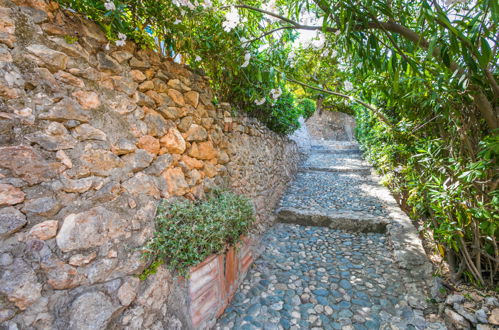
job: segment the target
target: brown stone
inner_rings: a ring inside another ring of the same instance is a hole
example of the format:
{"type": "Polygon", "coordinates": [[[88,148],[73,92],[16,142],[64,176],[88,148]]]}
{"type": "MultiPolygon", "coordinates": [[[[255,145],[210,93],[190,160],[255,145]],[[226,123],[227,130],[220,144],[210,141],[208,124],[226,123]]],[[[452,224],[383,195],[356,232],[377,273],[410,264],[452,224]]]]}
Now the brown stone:
{"type": "Polygon", "coordinates": [[[167,134],[160,139],[161,145],[161,146],[165,147],[168,151],[168,152],[176,154],[181,154],[185,151],[186,147],[185,141],[184,139],[180,133],[176,128],[170,128],[167,134]]]}
{"type": "Polygon", "coordinates": [[[178,91],[174,89],[169,89],[168,91],[168,95],[176,104],[180,106],[184,106],[185,105],[185,101],[183,95],[178,91]]]}
{"type": "Polygon", "coordinates": [[[187,116],[183,118],[182,118],[179,125],[178,124],[178,129],[182,132],[186,132],[191,126],[192,125],[194,120],[193,120],[192,116],[187,116]]]}
{"type": "Polygon", "coordinates": [[[111,78],[113,82],[114,89],[118,91],[121,91],[125,93],[129,96],[133,96],[136,91],[138,84],[129,78],[120,76],[112,76],[111,78]]]}
{"type": "Polygon", "coordinates": [[[45,66],[52,72],[56,72],[60,70],[65,70],[68,60],[68,56],[62,52],[56,51],[47,47],[43,45],[29,45],[26,49],[37,58],[40,66],[45,66]]]}
{"type": "Polygon", "coordinates": [[[61,177],[61,182],[63,186],[62,190],[66,192],[75,193],[83,193],[91,189],[92,186],[94,181],[93,177],[89,177],[78,179],[73,180],[68,178],[64,176],[61,177]]]}
{"type": "Polygon", "coordinates": [[[204,165],[204,167],[203,171],[207,177],[211,178],[217,175],[218,172],[216,166],[208,162],[207,161],[204,165]]]}
{"type": "Polygon", "coordinates": [[[49,220],[38,224],[32,227],[29,232],[29,236],[38,239],[43,240],[47,240],[52,238],[56,236],[58,227],[58,221],[54,220],[49,220]]]}
{"type": "Polygon", "coordinates": [[[138,86],[139,91],[144,92],[154,89],[154,83],[152,81],[148,80],[146,81],[145,81],[138,86]]]}
{"type": "Polygon", "coordinates": [[[21,178],[30,184],[35,184],[47,181],[57,176],[59,171],[63,168],[61,164],[57,163],[51,163],[47,162],[38,155],[35,152],[31,147],[23,146],[13,146],[9,147],[0,147],[0,167],[9,169],[14,176],[21,178]]]}
{"type": "Polygon", "coordinates": [[[69,120],[77,120],[84,123],[89,121],[89,116],[84,112],[79,104],[73,100],[66,98],[51,107],[48,112],[41,113],[39,119],[50,120],[61,122],[69,120]]]}
{"type": "Polygon", "coordinates": [[[93,127],[88,124],[83,124],[74,128],[72,132],[74,137],[79,140],[81,141],[88,140],[97,140],[106,141],[107,137],[105,133],[99,129],[93,127]]]}
{"type": "Polygon", "coordinates": [[[152,136],[148,135],[147,135],[140,137],[137,143],[137,146],[141,149],[143,149],[149,152],[154,155],[158,155],[160,148],[160,141],[152,136]]]}
{"type": "Polygon", "coordinates": [[[77,100],[84,109],[94,109],[99,107],[101,103],[99,99],[99,97],[96,92],[81,91],[77,91],[72,94],[77,100]]]}
{"type": "Polygon", "coordinates": [[[149,68],[150,66],[150,64],[145,61],[142,61],[136,58],[137,57],[132,57],[129,63],[132,68],[145,69],[149,68]]]}
{"type": "Polygon", "coordinates": [[[188,168],[193,169],[200,169],[204,166],[203,162],[197,159],[190,157],[186,155],[182,155],[181,160],[183,162],[186,164],[188,168]]]}
{"type": "Polygon", "coordinates": [[[143,149],[138,149],[136,152],[130,153],[122,157],[122,159],[125,163],[125,166],[133,172],[137,172],[144,169],[150,165],[154,158],[153,154],[143,149]]]}
{"type": "Polygon", "coordinates": [[[45,271],[47,278],[47,282],[53,289],[58,290],[70,289],[80,285],[84,278],[83,276],[77,272],[76,268],[69,265],[56,258],[52,258],[48,260],[41,263],[41,268],[45,271]]]}
{"type": "Polygon", "coordinates": [[[207,139],[208,135],[208,134],[205,128],[201,126],[196,124],[192,124],[189,129],[185,134],[185,139],[190,142],[195,141],[203,141],[207,139]]]}
{"type": "Polygon", "coordinates": [[[0,206],[14,205],[23,202],[25,197],[25,193],[20,189],[13,186],[9,184],[0,184],[0,206]]]}
{"type": "Polygon", "coordinates": [[[491,313],[488,319],[489,323],[496,326],[499,326],[499,308],[494,308],[491,312],[491,313]]]}
{"type": "Polygon", "coordinates": [[[71,160],[63,150],[59,150],[56,154],[56,158],[63,163],[63,165],[67,167],[68,168],[72,168],[73,166],[72,162],[71,160]]]}
{"type": "Polygon", "coordinates": [[[157,109],[163,116],[166,119],[177,119],[179,116],[179,109],[175,107],[163,106],[157,109]]]}
{"type": "Polygon", "coordinates": [[[107,176],[111,174],[114,169],[123,167],[123,163],[121,159],[109,151],[105,150],[88,150],[85,154],[81,156],[81,161],[84,166],[88,169],[90,173],[100,176],[107,176]]]}
{"type": "Polygon", "coordinates": [[[146,125],[147,125],[148,130],[148,134],[152,136],[158,137],[162,136],[166,134],[169,127],[173,125],[174,124],[168,123],[159,113],[153,112],[151,112],[146,114],[143,120],[146,125]]]}
{"type": "Polygon", "coordinates": [[[15,33],[15,22],[12,16],[13,16],[12,10],[9,8],[4,8],[0,7],[0,43],[5,43],[8,47],[13,48],[16,40],[15,33]]]}
{"type": "Polygon", "coordinates": [[[194,107],[195,108],[198,106],[199,102],[199,93],[194,91],[190,91],[186,93],[184,93],[184,95],[185,103],[190,105],[194,107]]]}
{"type": "Polygon", "coordinates": [[[119,289],[117,295],[120,302],[123,306],[127,306],[131,304],[135,298],[137,294],[140,282],[139,278],[133,277],[128,277],[119,289]]]}
{"type": "Polygon", "coordinates": [[[96,252],[93,252],[88,255],[86,255],[78,254],[71,257],[69,261],[69,264],[73,266],[81,266],[85,265],[89,263],[94,259],[96,258],[97,254],[96,252]]]}
{"type": "Polygon", "coordinates": [[[132,141],[122,138],[112,147],[112,152],[118,155],[122,155],[134,152],[137,149],[135,145],[132,141]]]}
{"type": "Polygon", "coordinates": [[[217,152],[213,145],[214,144],[210,141],[204,141],[206,142],[202,142],[198,143],[194,142],[189,150],[189,156],[199,159],[206,160],[210,160],[216,158],[217,154],[217,152]]]}
{"type": "Polygon", "coordinates": [[[184,194],[189,191],[189,187],[185,179],[182,169],[177,167],[178,168],[171,168],[163,172],[162,175],[165,179],[167,183],[168,187],[168,192],[172,195],[179,196],[184,194]]]}
{"type": "Polygon", "coordinates": [[[116,61],[112,58],[106,54],[102,52],[101,52],[97,54],[98,65],[98,69],[101,71],[114,74],[120,73],[123,70],[121,65],[116,61]]]}
{"type": "Polygon", "coordinates": [[[154,180],[149,176],[143,173],[139,172],[135,176],[128,180],[123,183],[123,187],[127,190],[127,192],[133,195],[141,194],[145,194],[153,197],[159,199],[160,197],[160,191],[156,186],[154,180]]]}
{"type": "Polygon", "coordinates": [[[58,71],[55,77],[57,79],[64,83],[71,85],[76,87],[83,88],[85,87],[85,83],[80,79],[69,73],[62,71],[58,71]]]}
{"type": "Polygon", "coordinates": [[[141,82],[147,79],[147,77],[141,72],[143,71],[137,70],[131,70],[130,73],[131,76],[134,81],[141,82]]]}
{"type": "Polygon", "coordinates": [[[161,80],[162,79],[155,78],[154,80],[153,78],[154,88],[155,90],[160,93],[167,93],[168,91],[168,85],[161,80]]]}
{"type": "Polygon", "coordinates": [[[112,53],[111,56],[121,64],[129,60],[134,55],[126,51],[120,50],[112,53]]]}

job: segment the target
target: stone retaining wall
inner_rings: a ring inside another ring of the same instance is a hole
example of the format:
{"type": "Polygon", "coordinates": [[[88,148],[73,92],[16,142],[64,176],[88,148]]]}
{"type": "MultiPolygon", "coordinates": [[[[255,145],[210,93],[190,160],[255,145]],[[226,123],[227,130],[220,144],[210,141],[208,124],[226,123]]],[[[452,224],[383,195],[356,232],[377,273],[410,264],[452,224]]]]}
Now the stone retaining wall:
{"type": "Polygon", "coordinates": [[[321,111],[316,111],[306,122],[308,130],[312,139],[319,140],[354,141],[355,139],[354,134],[355,124],[355,119],[351,116],[341,112],[323,110],[321,111]]]}
{"type": "Polygon", "coordinates": [[[233,115],[229,104],[214,105],[207,79],[182,66],[160,58],[155,53],[139,49],[132,42],[119,49],[109,42],[97,26],[73,14],[60,12],[55,3],[41,0],[0,0],[0,324],[6,328],[63,329],[115,328],[120,329],[187,329],[192,327],[186,281],[175,277],[163,267],[143,282],[136,277],[146,266],[139,249],[153,235],[156,206],[159,199],[183,196],[193,200],[201,198],[211,186],[225,184],[253,199],[259,217],[255,233],[264,230],[273,220],[271,214],[275,203],[296,169],[299,156],[296,145],[287,138],[271,132],[254,119],[233,115]]]}

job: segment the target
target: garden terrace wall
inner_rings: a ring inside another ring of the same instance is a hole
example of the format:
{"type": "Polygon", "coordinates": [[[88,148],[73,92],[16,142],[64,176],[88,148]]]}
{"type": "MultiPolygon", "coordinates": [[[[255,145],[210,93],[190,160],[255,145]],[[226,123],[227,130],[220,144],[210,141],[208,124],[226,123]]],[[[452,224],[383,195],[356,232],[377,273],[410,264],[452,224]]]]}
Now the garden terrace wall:
{"type": "Polygon", "coordinates": [[[156,206],[159,200],[183,196],[193,200],[202,197],[212,186],[225,183],[254,201],[258,217],[255,232],[262,232],[271,222],[274,205],[296,169],[298,160],[297,146],[287,138],[271,132],[255,120],[242,116],[233,116],[229,103],[214,107],[207,79],[182,66],[162,59],[152,52],[140,49],[130,41],[120,49],[111,44],[96,25],[73,14],[60,12],[55,3],[38,0],[0,1],[0,324],[8,328],[63,329],[115,328],[138,329],[186,329],[191,327],[187,281],[176,278],[162,266],[144,282],[137,277],[146,266],[139,249],[153,235],[156,206]]]}

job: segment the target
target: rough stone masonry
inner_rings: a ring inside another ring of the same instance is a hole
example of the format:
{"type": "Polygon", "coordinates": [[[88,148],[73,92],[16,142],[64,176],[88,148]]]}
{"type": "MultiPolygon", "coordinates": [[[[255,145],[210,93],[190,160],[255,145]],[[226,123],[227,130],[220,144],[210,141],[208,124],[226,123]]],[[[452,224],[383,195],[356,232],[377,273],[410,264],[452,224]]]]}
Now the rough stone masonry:
{"type": "Polygon", "coordinates": [[[186,305],[185,281],[175,278],[163,267],[143,282],[137,278],[147,264],[141,258],[140,247],[153,235],[156,206],[159,199],[183,196],[193,200],[201,198],[211,186],[225,184],[253,199],[258,217],[256,232],[262,232],[272,220],[271,213],[286,184],[297,168],[298,156],[296,145],[287,138],[273,133],[253,119],[233,115],[229,104],[213,105],[208,79],[129,42],[119,49],[110,43],[96,25],[73,14],[61,11],[56,3],[39,0],[0,0],[0,324],[7,329],[182,329],[190,327],[186,305]]]}

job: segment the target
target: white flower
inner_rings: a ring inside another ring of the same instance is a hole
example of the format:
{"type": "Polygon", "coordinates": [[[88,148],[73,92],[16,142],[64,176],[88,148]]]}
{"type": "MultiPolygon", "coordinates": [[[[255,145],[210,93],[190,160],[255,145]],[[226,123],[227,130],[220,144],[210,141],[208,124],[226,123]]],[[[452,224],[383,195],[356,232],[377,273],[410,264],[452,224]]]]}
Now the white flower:
{"type": "Polygon", "coordinates": [[[244,68],[248,66],[249,65],[250,57],[251,59],[251,54],[248,52],[247,52],[244,57],[245,62],[241,65],[241,68],[244,68]]]}
{"type": "Polygon", "coordinates": [[[203,7],[206,9],[213,7],[211,6],[213,5],[211,0],[205,0],[203,4],[203,7]]]}
{"type": "Polygon", "coordinates": [[[278,89],[273,89],[269,92],[273,95],[270,96],[275,100],[276,100],[282,95],[282,91],[280,87],[276,88],[278,89]]]}
{"type": "Polygon", "coordinates": [[[321,56],[323,57],[327,57],[329,54],[330,50],[329,49],[325,49],[322,53],[321,56]]]}
{"type": "Polygon", "coordinates": [[[266,100],[265,97],[261,98],[260,100],[256,100],[254,101],[256,105],[260,105],[264,104],[266,100]]]}
{"type": "Polygon", "coordinates": [[[247,43],[249,40],[248,39],[244,37],[240,37],[240,42],[243,44],[247,43]]]}
{"type": "Polygon", "coordinates": [[[318,32],[316,39],[312,40],[311,45],[312,48],[317,49],[315,50],[321,49],[324,47],[326,40],[324,33],[320,32],[319,34],[318,32]]]}
{"type": "Polygon", "coordinates": [[[195,61],[198,62],[202,60],[200,56],[196,56],[195,61]]]}
{"type": "Polygon", "coordinates": [[[345,81],[344,83],[344,87],[345,91],[352,91],[353,89],[353,84],[349,81],[345,81]]]}
{"type": "Polygon", "coordinates": [[[109,42],[104,46],[106,47],[104,47],[106,51],[110,50],[110,46],[109,42]]]}
{"type": "Polygon", "coordinates": [[[182,22],[182,21],[178,19],[177,18],[173,24],[176,25],[182,22]]]}
{"type": "Polygon", "coordinates": [[[110,1],[106,1],[104,5],[106,10],[112,11],[110,10],[116,10],[116,6],[115,6],[114,2],[110,1]]]}
{"type": "Polygon", "coordinates": [[[349,100],[352,101],[354,101],[355,100],[353,96],[349,96],[349,100]]]}
{"type": "Polygon", "coordinates": [[[335,50],[334,49],[331,53],[331,57],[335,58],[336,57],[338,56],[338,52],[335,50]]]}
{"type": "Polygon", "coordinates": [[[125,41],[127,37],[126,35],[120,32],[119,34],[118,32],[118,36],[119,40],[115,41],[116,46],[120,47],[125,45],[126,43],[125,41]]]}
{"type": "Polygon", "coordinates": [[[237,9],[233,6],[230,11],[225,14],[225,20],[223,23],[223,28],[226,32],[230,32],[233,29],[239,24],[241,19],[237,9]]]}

